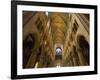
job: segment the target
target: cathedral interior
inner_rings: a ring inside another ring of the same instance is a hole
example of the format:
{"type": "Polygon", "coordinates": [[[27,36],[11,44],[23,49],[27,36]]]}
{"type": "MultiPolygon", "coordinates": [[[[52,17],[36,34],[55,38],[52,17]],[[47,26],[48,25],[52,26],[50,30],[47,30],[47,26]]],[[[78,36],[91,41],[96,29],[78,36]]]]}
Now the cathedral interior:
{"type": "Polygon", "coordinates": [[[89,37],[90,32],[89,27],[90,26],[89,21],[90,19],[89,14],[77,13],[73,13],[55,12],[51,12],[33,11],[23,11],[22,15],[23,19],[23,60],[23,68],[42,68],[59,67],[82,66],[86,66],[90,65],[89,46],[90,42],[89,37]]]}

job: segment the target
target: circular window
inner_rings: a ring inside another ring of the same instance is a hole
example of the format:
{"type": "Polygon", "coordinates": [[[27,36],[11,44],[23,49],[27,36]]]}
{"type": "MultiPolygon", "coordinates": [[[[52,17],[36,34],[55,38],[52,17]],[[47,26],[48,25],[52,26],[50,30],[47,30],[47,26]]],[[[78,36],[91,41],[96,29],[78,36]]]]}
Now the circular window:
{"type": "Polygon", "coordinates": [[[56,47],[56,55],[61,55],[62,51],[62,49],[58,47],[57,49],[56,47]]]}

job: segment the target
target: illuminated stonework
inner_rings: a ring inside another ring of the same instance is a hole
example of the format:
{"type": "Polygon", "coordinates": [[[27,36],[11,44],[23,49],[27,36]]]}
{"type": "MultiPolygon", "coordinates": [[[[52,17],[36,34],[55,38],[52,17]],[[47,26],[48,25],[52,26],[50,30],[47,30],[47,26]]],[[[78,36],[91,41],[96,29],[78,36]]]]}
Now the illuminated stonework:
{"type": "Polygon", "coordinates": [[[90,22],[89,14],[68,13],[54,12],[47,12],[23,11],[23,68],[37,68],[54,67],[71,66],[86,66],[90,64],[89,57],[89,46],[90,42],[89,37],[90,32],[89,31],[90,27],[89,20],[90,22]]]}

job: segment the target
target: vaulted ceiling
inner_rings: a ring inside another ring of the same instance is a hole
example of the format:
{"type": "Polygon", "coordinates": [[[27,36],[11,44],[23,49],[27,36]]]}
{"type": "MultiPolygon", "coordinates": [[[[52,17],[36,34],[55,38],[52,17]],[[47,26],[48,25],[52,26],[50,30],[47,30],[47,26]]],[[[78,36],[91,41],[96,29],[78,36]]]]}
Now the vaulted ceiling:
{"type": "Polygon", "coordinates": [[[49,13],[50,23],[50,25],[52,32],[54,43],[55,44],[62,44],[63,46],[66,35],[67,29],[68,29],[67,24],[65,21],[66,21],[65,18],[67,19],[68,18],[64,13],[60,13],[54,12],[56,13],[51,12],[53,13],[49,13]],[[65,15],[65,16],[64,17],[64,15],[65,15]]]}
{"type": "MultiPolygon", "coordinates": [[[[69,25],[71,24],[70,19],[71,18],[69,14],[68,13],[54,12],[37,12],[27,11],[23,11],[23,40],[26,44],[26,42],[30,42],[32,40],[29,36],[29,39],[26,39],[29,34],[32,34],[34,37],[34,41],[33,39],[34,44],[34,48],[33,46],[31,52],[32,53],[29,58],[29,59],[26,64],[27,64],[27,67],[34,67],[32,66],[36,64],[32,64],[39,60],[35,59],[36,58],[40,58],[40,62],[41,60],[40,56],[44,57],[44,55],[49,56],[52,60],[52,63],[55,59],[56,51],[55,49],[59,47],[60,48],[62,49],[62,53],[66,53],[66,48],[71,45],[66,45],[71,43],[69,43],[70,41],[68,37],[70,37],[67,35],[71,34],[71,39],[73,36],[74,35],[70,33],[67,31],[73,27],[73,26],[69,25]],[[24,41],[27,40],[29,41],[24,41]]],[[[85,20],[89,21],[89,16],[87,15],[87,16],[88,19],[85,20]]],[[[46,58],[49,62],[49,57],[47,58],[46,58]]],[[[28,56],[26,55],[30,53],[26,53],[25,56],[28,56]]],[[[59,65],[59,63],[61,62],[57,61],[59,65]]],[[[26,52],[28,51],[25,48],[26,52]]],[[[89,29],[85,26],[87,29],[87,30],[89,29]]]]}

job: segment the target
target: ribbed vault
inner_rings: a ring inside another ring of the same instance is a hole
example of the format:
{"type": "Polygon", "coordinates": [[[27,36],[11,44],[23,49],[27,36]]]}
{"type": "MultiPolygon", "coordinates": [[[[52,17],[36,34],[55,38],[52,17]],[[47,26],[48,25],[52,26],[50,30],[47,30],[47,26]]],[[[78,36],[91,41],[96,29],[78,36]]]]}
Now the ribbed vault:
{"type": "Polygon", "coordinates": [[[49,12],[50,24],[51,29],[52,33],[54,42],[54,44],[58,44],[58,43],[63,45],[64,43],[64,42],[66,35],[67,24],[66,23],[64,20],[65,18],[64,17],[64,13],[55,12],[51,12],[50,14],[49,12]]]}
{"type": "Polygon", "coordinates": [[[66,13],[60,12],[45,12],[27,11],[23,11],[23,68],[31,68],[36,67],[40,68],[45,67],[70,66],[88,65],[89,65],[89,28],[89,15],[87,14],[66,13]],[[61,51],[58,51],[59,50],[61,51]]]}

